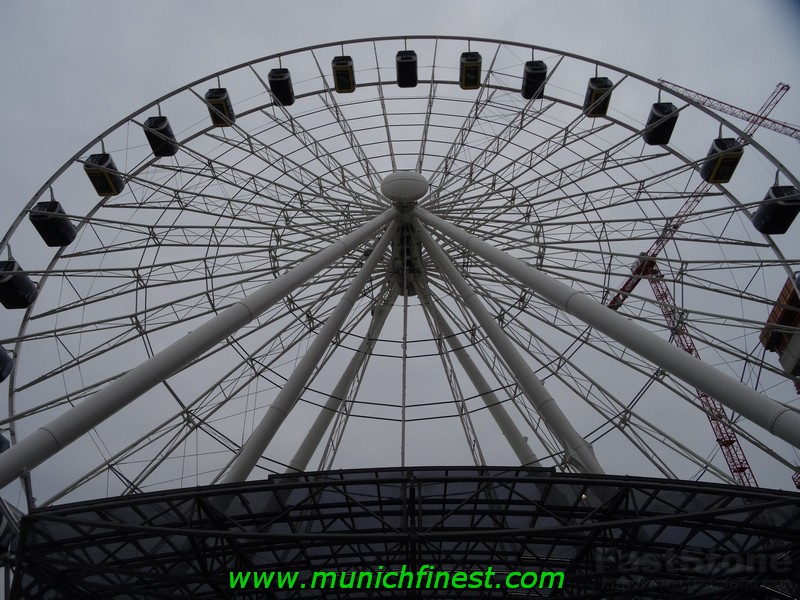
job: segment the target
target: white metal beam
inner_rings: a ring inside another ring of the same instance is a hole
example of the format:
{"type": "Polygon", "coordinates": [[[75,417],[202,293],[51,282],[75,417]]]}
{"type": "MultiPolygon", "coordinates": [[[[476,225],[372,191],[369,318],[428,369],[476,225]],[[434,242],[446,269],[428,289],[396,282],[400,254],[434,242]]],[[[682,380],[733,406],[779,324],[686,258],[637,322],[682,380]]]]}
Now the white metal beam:
{"type": "Polygon", "coordinates": [[[523,467],[537,464],[539,460],[523,435],[501,403],[484,376],[464,347],[459,345],[452,329],[430,297],[430,289],[426,286],[420,293],[423,309],[429,311],[434,322],[448,344],[478,393],[523,467]]]}
{"type": "Polygon", "coordinates": [[[800,447],[800,413],[789,407],[765,396],[692,356],[586,295],[505,253],[477,237],[420,208],[415,208],[415,214],[421,220],[519,281],[553,305],[596,329],[694,387],[719,400],[722,404],[796,447],[800,447]]]}
{"type": "Polygon", "coordinates": [[[187,335],[112,382],[104,388],[42,427],[0,455],[0,488],[41,463],[146,392],[166,379],[267,310],[271,306],[324,268],[354,249],[394,218],[397,212],[395,208],[390,208],[343,238],[335,242],[282,276],[271,281],[255,292],[228,308],[187,335]]]}
{"type": "Polygon", "coordinates": [[[398,287],[393,284],[393,289],[390,293],[386,303],[378,302],[374,307],[367,333],[360,344],[358,349],[343,372],[325,404],[307,433],[304,437],[303,441],[288,465],[287,472],[302,472],[306,470],[309,462],[320,443],[333,418],[344,405],[348,391],[365,361],[367,361],[387,319],[389,313],[398,295],[398,287]]]}
{"type": "Polygon", "coordinates": [[[521,389],[567,452],[567,461],[573,463],[581,472],[596,473],[604,473],[589,443],[577,433],[569,420],[517,350],[515,346],[495,321],[474,291],[442,250],[423,227],[418,226],[418,234],[434,263],[460,294],[465,305],[473,314],[481,326],[519,384],[521,389]]]}
{"type": "Polygon", "coordinates": [[[379,260],[383,257],[397,226],[396,220],[389,227],[375,246],[363,266],[355,276],[333,311],[284,385],[260,422],[231,463],[221,482],[226,483],[245,481],[291,410],[297,402],[314,370],[341,327],[350,310],[357,300],[379,260]]]}

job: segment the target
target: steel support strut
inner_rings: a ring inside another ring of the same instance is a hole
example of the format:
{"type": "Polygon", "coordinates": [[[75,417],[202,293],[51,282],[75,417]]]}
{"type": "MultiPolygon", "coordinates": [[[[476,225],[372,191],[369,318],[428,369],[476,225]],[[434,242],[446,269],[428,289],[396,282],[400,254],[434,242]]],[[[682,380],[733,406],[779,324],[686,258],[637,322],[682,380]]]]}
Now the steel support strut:
{"type": "Polygon", "coordinates": [[[796,447],[800,447],[800,413],[751,389],[733,378],[702,362],[630,320],[581,293],[503,252],[475,236],[417,207],[415,213],[419,219],[457,242],[528,287],[553,305],[593,327],[670,373],[722,403],[722,404],[796,447]]]}
{"type": "Polygon", "coordinates": [[[162,382],[266,311],[271,306],[326,267],[357,247],[394,218],[397,209],[391,208],[311,257],[285,274],[268,283],[242,300],[232,305],[184,337],[118,378],[96,393],[39,429],[0,455],[0,488],[41,463],[152,388],[162,382]]]}
{"type": "Polygon", "coordinates": [[[419,292],[423,309],[428,311],[437,327],[448,344],[489,411],[522,466],[529,466],[537,464],[539,460],[495,393],[464,347],[459,344],[452,329],[430,297],[430,290],[427,286],[419,292]]]}
{"type": "Polygon", "coordinates": [[[309,462],[320,443],[334,416],[344,407],[348,391],[365,363],[369,358],[386,321],[389,313],[398,295],[398,286],[393,285],[386,302],[377,302],[374,308],[367,333],[361,342],[358,349],[343,372],[325,404],[301,443],[294,456],[289,462],[286,472],[302,472],[306,470],[309,462]]]}
{"type": "Polygon", "coordinates": [[[506,364],[526,396],[564,448],[567,456],[567,462],[574,463],[580,471],[591,473],[605,473],[596,458],[590,444],[580,436],[552,397],[516,349],[513,343],[495,321],[474,291],[454,266],[445,253],[433,240],[424,228],[417,224],[418,234],[434,263],[445,277],[452,283],[465,305],[473,314],[506,364]]]}
{"type": "Polygon", "coordinates": [[[374,248],[362,267],[352,281],[327,320],[290,376],[258,425],[235,457],[221,481],[225,483],[245,481],[269,444],[282,423],[298,400],[313,372],[344,322],[349,312],[369,280],[370,275],[388,247],[397,226],[396,220],[388,228],[374,248]]]}

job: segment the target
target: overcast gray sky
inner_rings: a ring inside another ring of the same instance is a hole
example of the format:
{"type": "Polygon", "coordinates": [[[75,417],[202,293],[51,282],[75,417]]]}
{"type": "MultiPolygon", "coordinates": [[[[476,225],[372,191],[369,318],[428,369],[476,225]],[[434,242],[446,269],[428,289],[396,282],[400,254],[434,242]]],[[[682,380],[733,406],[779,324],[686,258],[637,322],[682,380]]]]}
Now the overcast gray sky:
{"type": "MultiPolygon", "coordinates": [[[[0,147],[1,206],[0,232],[4,232],[29,199],[63,163],[101,132],[155,98],[211,73],[262,56],[304,46],[346,39],[405,34],[462,35],[511,40],[543,46],[593,57],[654,79],[665,78],[750,110],[756,110],[780,80],[793,86],[771,117],[791,122],[800,122],[800,38],[800,3],[788,0],[680,0],[664,3],[630,0],[599,1],[465,0],[410,0],[403,3],[369,0],[267,2],[251,0],[210,1],[204,0],[105,0],[37,1],[5,0],[0,19],[0,77],[4,85],[0,125],[4,142],[0,147]]],[[[800,146],[784,139],[787,159],[797,166],[800,146]]]]}
{"type": "Polygon", "coordinates": [[[232,0],[224,3],[201,0],[35,0],[5,0],[0,19],[0,77],[4,90],[0,120],[3,142],[0,148],[0,180],[2,187],[0,230],[5,231],[20,209],[55,170],[96,135],[152,99],[209,73],[274,52],[325,42],[382,35],[429,34],[473,35],[531,43],[594,57],[655,79],[662,77],[751,110],[757,109],[779,80],[794,87],[772,115],[780,120],[800,121],[800,43],[800,4],[794,0],[677,0],[667,3],[632,0],[597,1],[581,0],[538,1],[532,0],[412,0],[389,2],[375,0],[297,1],[232,0]]]}

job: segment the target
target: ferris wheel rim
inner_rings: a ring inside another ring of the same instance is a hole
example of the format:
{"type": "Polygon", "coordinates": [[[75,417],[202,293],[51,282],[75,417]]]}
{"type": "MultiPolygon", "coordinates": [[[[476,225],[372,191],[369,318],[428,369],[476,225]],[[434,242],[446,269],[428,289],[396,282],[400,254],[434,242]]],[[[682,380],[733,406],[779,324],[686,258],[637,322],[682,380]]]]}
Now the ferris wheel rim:
{"type": "MultiPolygon", "coordinates": [[[[383,38],[369,38],[320,44],[267,56],[232,67],[205,77],[176,90],[141,108],[108,129],[80,151],[58,171],[40,190],[23,210],[0,244],[0,249],[7,247],[13,233],[35,202],[45,194],[65,171],[90,149],[112,132],[123,126],[132,122],[135,117],[167,100],[200,84],[229,73],[277,58],[310,52],[316,49],[329,48],[340,45],[371,43],[409,39],[471,41],[493,43],[549,52],[607,68],[615,72],[624,73],[656,88],[663,87],[658,83],[633,73],[628,73],[618,67],[562,51],[525,44],[480,38],[452,36],[388,36],[383,38]]],[[[21,350],[31,312],[36,305],[27,310],[18,335],[17,352],[21,350]]],[[[694,106],[735,132],[744,133],[723,119],[701,106],[694,106]]],[[[790,270],[788,261],[770,237],[767,242],[772,246],[772,250],[785,265],[785,270],[790,270]]],[[[785,170],[768,152],[755,142],[748,140],[761,154],[765,156],[774,164],[785,170]]],[[[106,204],[108,197],[99,201],[87,215],[87,220],[106,204]]],[[[63,251],[58,250],[45,271],[51,271],[59,260],[63,251]]],[[[696,161],[689,161],[688,156],[682,154],[670,147],[668,151],[688,164],[696,161]]],[[[158,160],[154,158],[147,164],[142,165],[134,174],[143,172],[158,160]]],[[[720,186],[724,194],[733,202],[738,202],[737,198],[720,186]]],[[[512,89],[489,85],[487,88],[507,91],[512,89]]],[[[317,90],[316,95],[331,93],[326,88],[317,90]]],[[[208,126],[204,131],[199,131],[194,135],[201,136],[213,128],[208,126]]],[[[797,179],[786,170],[786,176],[797,184],[797,179]]],[[[386,84],[379,82],[374,84],[379,90],[386,84]]],[[[673,96],[680,95],[663,88],[673,96]]],[[[46,273],[41,280],[43,284],[47,279],[46,273]]],[[[616,123],[631,128],[620,121],[616,123]]],[[[573,103],[574,109],[580,106],[573,103]]],[[[15,396],[11,392],[10,400],[15,396]]]]}
{"type": "Polygon", "coordinates": [[[695,108],[703,112],[742,137],[768,157],[778,168],[796,187],[800,187],[800,180],[769,153],[766,149],[726,118],[678,90],[667,87],[659,82],[624,68],[578,54],[543,46],[493,38],[469,36],[435,35],[415,34],[402,36],[397,35],[368,38],[354,38],[346,40],[321,43],[267,55],[238,64],[197,79],[178,88],[139,108],[110,126],[100,134],[89,142],[62,165],[40,188],[34,195],[0,241],[0,252],[7,247],[10,236],[19,224],[27,210],[50,189],[57,178],[78,158],[100,142],[110,133],[130,121],[135,116],[188,89],[237,70],[271,60],[316,49],[368,42],[407,40],[451,40],[484,42],[506,45],[552,53],[572,58],[612,70],[637,79],[671,95],[682,99],[695,108]]]}

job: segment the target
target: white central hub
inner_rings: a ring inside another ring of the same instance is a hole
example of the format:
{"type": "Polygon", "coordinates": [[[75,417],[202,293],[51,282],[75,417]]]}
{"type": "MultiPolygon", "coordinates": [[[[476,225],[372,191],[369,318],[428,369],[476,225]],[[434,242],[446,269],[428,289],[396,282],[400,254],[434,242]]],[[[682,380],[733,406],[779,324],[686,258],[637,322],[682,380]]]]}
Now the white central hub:
{"type": "Polygon", "coordinates": [[[429,186],[426,178],[422,175],[413,171],[396,171],[386,176],[381,183],[381,193],[387,198],[398,206],[406,206],[411,205],[425,196],[428,192],[429,186]]]}

